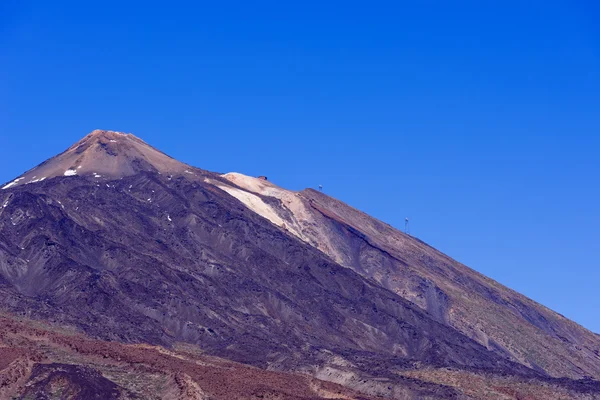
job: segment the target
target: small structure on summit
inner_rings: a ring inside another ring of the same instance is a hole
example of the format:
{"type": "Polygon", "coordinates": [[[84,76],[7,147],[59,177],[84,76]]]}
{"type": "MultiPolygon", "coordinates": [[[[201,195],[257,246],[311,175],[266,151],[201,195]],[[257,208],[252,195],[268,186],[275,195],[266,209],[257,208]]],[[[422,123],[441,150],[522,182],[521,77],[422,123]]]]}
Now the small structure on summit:
{"type": "Polygon", "coordinates": [[[267,176],[258,176],[258,180],[259,179],[267,181],[268,180],[267,176]]]}

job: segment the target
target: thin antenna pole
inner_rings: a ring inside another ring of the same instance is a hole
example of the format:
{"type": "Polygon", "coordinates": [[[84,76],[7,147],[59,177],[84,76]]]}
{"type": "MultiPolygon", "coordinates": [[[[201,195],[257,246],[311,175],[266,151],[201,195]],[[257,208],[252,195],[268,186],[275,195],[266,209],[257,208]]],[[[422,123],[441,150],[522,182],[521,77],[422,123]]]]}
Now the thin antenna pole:
{"type": "Polygon", "coordinates": [[[319,187],[319,189],[322,193],[323,189],[323,185],[320,184],[319,187]]]}
{"type": "Polygon", "coordinates": [[[408,235],[410,235],[409,218],[407,218],[409,217],[405,218],[405,233],[408,235]]]}

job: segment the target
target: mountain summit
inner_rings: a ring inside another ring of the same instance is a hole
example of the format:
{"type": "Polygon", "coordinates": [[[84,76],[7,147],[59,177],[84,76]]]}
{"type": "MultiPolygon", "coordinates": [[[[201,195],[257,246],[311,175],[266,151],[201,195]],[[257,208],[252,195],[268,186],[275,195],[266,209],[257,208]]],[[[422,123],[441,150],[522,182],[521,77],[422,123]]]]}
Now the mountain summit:
{"type": "Polygon", "coordinates": [[[3,187],[0,198],[0,398],[35,396],[51,399],[52,376],[75,387],[83,386],[82,376],[110,390],[105,398],[258,399],[370,398],[413,399],[531,398],[535,399],[600,398],[600,337],[549,309],[463,265],[421,241],[316,190],[289,191],[266,180],[235,173],[220,175],[182,164],[130,134],[96,130],[76,144],[3,187]],[[234,367],[232,361],[275,372],[259,384],[236,382],[243,394],[234,395],[220,379],[254,376],[249,367],[234,367]],[[333,392],[321,381],[328,381],[346,387],[333,392]],[[200,371],[209,356],[228,360],[211,359],[212,370],[200,371]],[[288,373],[299,374],[297,389],[288,373]]]}
{"type": "Polygon", "coordinates": [[[105,130],[94,130],[89,134],[62,153],[44,162],[3,187],[3,189],[24,184],[34,183],[59,176],[87,175],[96,177],[117,178],[133,175],[141,171],[149,171],[175,175],[183,173],[191,168],[156,149],[132,134],[105,130]]]}

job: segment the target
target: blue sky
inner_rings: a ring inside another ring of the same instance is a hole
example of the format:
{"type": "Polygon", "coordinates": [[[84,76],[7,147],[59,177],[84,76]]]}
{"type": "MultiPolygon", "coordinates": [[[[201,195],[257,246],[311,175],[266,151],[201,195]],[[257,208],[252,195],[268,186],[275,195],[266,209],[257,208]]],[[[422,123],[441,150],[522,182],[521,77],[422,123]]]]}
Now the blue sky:
{"type": "Polygon", "coordinates": [[[591,2],[564,1],[282,2],[170,2],[161,7],[145,3],[97,2],[6,2],[0,4],[0,181],[6,181],[55,154],[96,128],[132,132],[178,159],[208,170],[263,175],[284,187],[298,189],[324,184],[325,192],[400,228],[410,216],[412,233],[451,256],[600,333],[599,261],[600,213],[600,10],[591,2]]]}

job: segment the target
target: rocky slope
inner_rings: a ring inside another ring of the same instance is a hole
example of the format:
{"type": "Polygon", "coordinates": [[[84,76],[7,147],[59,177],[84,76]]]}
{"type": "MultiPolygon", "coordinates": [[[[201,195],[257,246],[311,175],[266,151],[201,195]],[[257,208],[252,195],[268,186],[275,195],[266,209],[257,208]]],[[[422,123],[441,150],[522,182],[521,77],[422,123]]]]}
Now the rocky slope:
{"type": "MultiPolygon", "coordinates": [[[[592,398],[600,393],[597,382],[562,380],[549,377],[598,377],[597,338],[586,330],[461,265],[422,243],[315,191],[289,192],[262,180],[236,174],[218,175],[179,163],[131,135],[96,130],[80,142],[0,189],[0,307],[8,313],[71,327],[92,338],[128,343],[144,343],[172,348],[180,343],[194,344],[204,353],[274,371],[291,371],[338,383],[363,395],[393,398],[474,398],[455,382],[474,375],[502,387],[551,387],[575,397],[592,398]]],[[[43,382],[63,370],[74,376],[88,371],[61,366],[66,361],[55,357],[53,366],[42,366],[35,370],[43,382]]],[[[94,373],[94,384],[111,386],[94,373]]]]}
{"type": "Polygon", "coordinates": [[[575,382],[566,380],[560,381],[531,377],[527,378],[448,368],[435,369],[425,368],[395,371],[405,384],[401,390],[397,389],[385,396],[370,396],[303,374],[292,374],[265,370],[205,355],[197,346],[179,343],[169,349],[142,344],[123,344],[92,339],[70,329],[1,314],[0,319],[0,399],[69,399],[86,400],[95,399],[237,400],[279,399],[302,400],[334,399],[341,400],[370,400],[394,397],[401,398],[433,399],[437,398],[472,399],[591,399],[598,398],[597,383],[593,381],[575,382]],[[406,391],[405,386],[421,387],[420,393],[412,395],[406,391]]]}
{"type": "Polygon", "coordinates": [[[0,398],[33,399],[142,399],[215,400],[278,399],[311,400],[315,399],[368,400],[366,396],[358,394],[338,385],[318,380],[305,375],[272,372],[204,355],[196,347],[183,345],[170,349],[146,345],[128,345],[91,339],[69,330],[6,316],[0,316],[0,398]]]}
{"type": "Polygon", "coordinates": [[[419,306],[440,322],[453,327],[495,352],[536,370],[545,372],[553,376],[578,378],[591,377],[600,380],[600,341],[599,336],[545,307],[501,285],[452,259],[417,239],[319,192],[311,189],[298,192],[287,191],[261,179],[231,173],[223,175],[228,183],[207,179],[286,231],[323,251],[338,263],[351,269],[419,306]]]}

